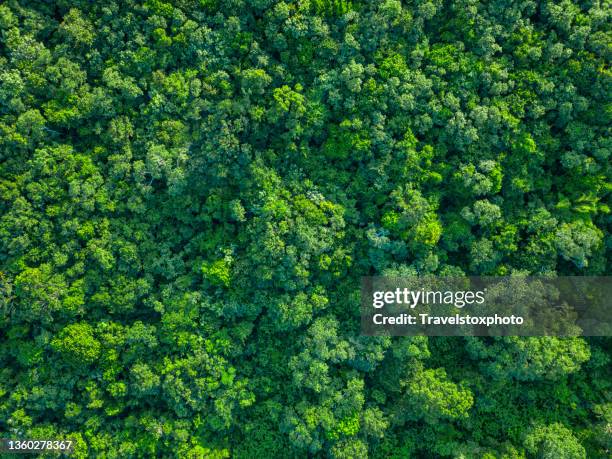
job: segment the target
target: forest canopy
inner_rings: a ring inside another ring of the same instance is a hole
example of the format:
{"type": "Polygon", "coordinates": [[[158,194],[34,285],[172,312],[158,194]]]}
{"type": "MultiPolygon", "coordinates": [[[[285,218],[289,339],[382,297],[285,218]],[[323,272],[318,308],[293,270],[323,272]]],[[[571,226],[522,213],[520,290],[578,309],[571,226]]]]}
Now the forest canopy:
{"type": "Polygon", "coordinates": [[[611,275],[611,211],[611,9],[609,1],[453,0],[251,0],[5,0],[0,3],[0,438],[74,439],[74,458],[435,458],[608,458],[612,447],[611,347],[609,338],[501,337],[366,337],[359,330],[359,279],[365,275],[611,275]]]}

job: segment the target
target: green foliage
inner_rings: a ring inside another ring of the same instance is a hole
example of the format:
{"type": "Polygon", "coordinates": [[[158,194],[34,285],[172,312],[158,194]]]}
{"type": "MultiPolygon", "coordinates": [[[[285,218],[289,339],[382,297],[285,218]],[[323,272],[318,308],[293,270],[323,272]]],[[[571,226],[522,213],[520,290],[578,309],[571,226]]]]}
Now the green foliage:
{"type": "Polygon", "coordinates": [[[406,386],[407,394],[414,406],[414,408],[417,413],[421,412],[427,422],[434,422],[439,418],[449,418],[465,417],[473,403],[473,398],[471,394],[468,390],[458,387],[454,383],[447,381],[444,369],[429,369],[418,373],[407,382],[406,386]]]}
{"type": "Polygon", "coordinates": [[[92,327],[86,323],[75,323],[67,326],[61,330],[51,342],[51,347],[69,362],[75,365],[90,364],[94,363],[100,356],[101,348],[101,344],[94,336],[92,327]]]}
{"type": "MultiPolygon", "coordinates": [[[[0,431],[3,437],[75,439],[75,457],[301,458],[305,457],[368,458],[447,457],[484,458],[608,458],[610,449],[610,342],[608,338],[505,337],[501,338],[395,338],[359,336],[359,280],[369,274],[499,275],[512,274],[610,275],[610,177],[610,8],[606,2],[386,0],[378,2],[334,0],[180,0],[70,1],[11,0],[0,2],[0,431]]],[[[534,293],[517,287],[510,294],[517,302],[534,293]]]]}
{"type": "Polygon", "coordinates": [[[311,0],[312,9],[315,14],[331,17],[340,16],[352,10],[353,6],[353,2],[349,0],[311,0]]]}
{"type": "Polygon", "coordinates": [[[211,284],[216,285],[228,287],[230,283],[230,268],[229,263],[225,260],[217,260],[213,262],[207,262],[202,265],[202,273],[205,279],[207,279],[211,284]]]}
{"type": "Polygon", "coordinates": [[[556,423],[547,426],[539,427],[535,427],[527,436],[525,440],[525,446],[527,451],[535,457],[545,459],[551,458],[568,459],[582,459],[587,457],[584,449],[572,433],[572,432],[561,424],[556,423]]]}

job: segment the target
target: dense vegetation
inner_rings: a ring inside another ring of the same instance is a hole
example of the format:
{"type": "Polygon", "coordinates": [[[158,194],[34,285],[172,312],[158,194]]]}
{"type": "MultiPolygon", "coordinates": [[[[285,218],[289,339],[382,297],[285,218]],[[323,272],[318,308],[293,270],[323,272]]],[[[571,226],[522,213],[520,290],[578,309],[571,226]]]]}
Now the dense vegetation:
{"type": "Polygon", "coordinates": [[[610,340],[606,338],[396,338],[359,336],[359,282],[361,275],[557,273],[567,275],[612,274],[610,229],[611,9],[608,1],[453,0],[314,1],[236,0],[2,0],[0,10],[0,438],[76,438],[76,457],[330,458],[607,458],[612,446],[610,340]]]}

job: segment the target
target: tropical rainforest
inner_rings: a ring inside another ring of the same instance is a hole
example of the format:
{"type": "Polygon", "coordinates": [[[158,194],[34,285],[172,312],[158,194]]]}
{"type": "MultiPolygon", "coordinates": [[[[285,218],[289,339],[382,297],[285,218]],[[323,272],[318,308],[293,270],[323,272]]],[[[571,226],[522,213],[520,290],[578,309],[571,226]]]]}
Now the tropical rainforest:
{"type": "Polygon", "coordinates": [[[0,438],[74,440],[74,458],[405,458],[558,459],[609,458],[612,450],[612,402],[611,339],[604,337],[369,337],[360,333],[360,278],[377,275],[611,275],[611,186],[612,6],[608,0],[374,0],[1,0],[0,5],[0,438]]]}

